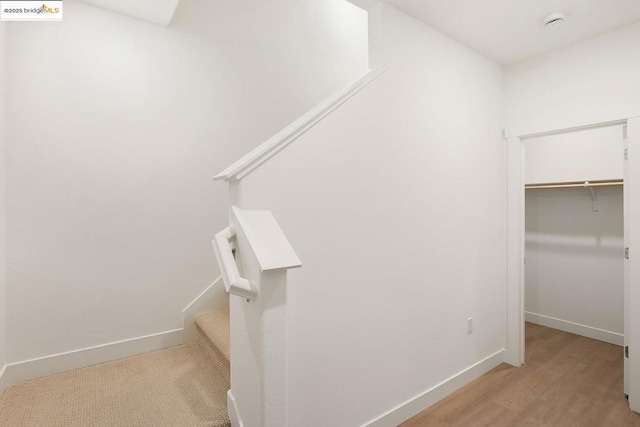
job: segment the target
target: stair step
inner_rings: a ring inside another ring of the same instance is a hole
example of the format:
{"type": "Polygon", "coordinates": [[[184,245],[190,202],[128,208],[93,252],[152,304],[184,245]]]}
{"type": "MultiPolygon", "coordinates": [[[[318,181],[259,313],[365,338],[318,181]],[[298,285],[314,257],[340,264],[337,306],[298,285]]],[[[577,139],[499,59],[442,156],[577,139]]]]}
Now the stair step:
{"type": "Polygon", "coordinates": [[[230,336],[229,313],[228,311],[220,311],[218,312],[206,313],[196,317],[196,324],[219,351],[223,354],[227,361],[230,361],[230,336]]]}
{"type": "Polygon", "coordinates": [[[198,341],[205,350],[210,358],[214,363],[217,369],[222,373],[226,380],[230,382],[230,336],[229,311],[218,311],[220,312],[207,313],[197,316],[195,320],[198,332],[198,341]]]}

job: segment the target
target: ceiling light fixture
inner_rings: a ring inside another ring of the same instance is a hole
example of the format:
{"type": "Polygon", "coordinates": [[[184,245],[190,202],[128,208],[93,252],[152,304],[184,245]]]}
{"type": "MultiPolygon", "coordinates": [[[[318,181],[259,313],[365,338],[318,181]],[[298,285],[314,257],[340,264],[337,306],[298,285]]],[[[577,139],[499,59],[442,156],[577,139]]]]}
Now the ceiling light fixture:
{"type": "Polygon", "coordinates": [[[556,12],[547,16],[544,20],[544,26],[546,27],[550,27],[555,26],[564,22],[565,18],[565,14],[561,12],[556,12]]]}

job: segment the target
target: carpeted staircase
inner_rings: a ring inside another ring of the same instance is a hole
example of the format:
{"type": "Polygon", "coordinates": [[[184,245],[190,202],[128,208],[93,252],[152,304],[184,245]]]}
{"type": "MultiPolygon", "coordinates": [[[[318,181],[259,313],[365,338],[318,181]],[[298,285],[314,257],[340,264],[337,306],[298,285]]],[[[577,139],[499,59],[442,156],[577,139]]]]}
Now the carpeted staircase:
{"type": "MultiPolygon", "coordinates": [[[[221,374],[225,381],[224,387],[228,390],[231,388],[231,337],[229,325],[229,311],[214,311],[216,312],[201,314],[196,317],[196,327],[198,331],[198,343],[203,349],[217,370],[221,374]]],[[[232,426],[226,414],[224,423],[219,426],[232,426]]],[[[226,400],[224,404],[226,409],[226,400]]]]}
{"type": "Polygon", "coordinates": [[[221,311],[203,314],[196,317],[196,322],[198,334],[198,342],[208,355],[218,370],[230,385],[230,336],[229,311],[221,311]]]}
{"type": "MultiPolygon", "coordinates": [[[[230,379],[231,375],[230,366],[230,328],[229,311],[219,311],[197,315],[195,319],[198,335],[198,343],[203,349],[217,370],[227,382],[223,385],[230,390],[230,379]]],[[[227,415],[225,427],[231,425],[227,415]]]]}
{"type": "Polygon", "coordinates": [[[227,413],[226,392],[230,389],[229,336],[229,312],[217,312],[202,315],[197,318],[199,341],[164,350],[131,357],[33,380],[9,386],[0,398],[0,427],[109,427],[120,426],[153,427],[157,426],[176,427],[230,427],[230,422],[227,413]]]}

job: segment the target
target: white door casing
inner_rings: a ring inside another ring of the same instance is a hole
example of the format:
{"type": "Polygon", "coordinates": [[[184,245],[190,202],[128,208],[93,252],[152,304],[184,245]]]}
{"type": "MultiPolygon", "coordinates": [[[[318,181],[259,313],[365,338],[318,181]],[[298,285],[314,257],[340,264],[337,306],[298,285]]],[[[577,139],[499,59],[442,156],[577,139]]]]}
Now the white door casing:
{"type": "MultiPolygon", "coordinates": [[[[634,201],[640,200],[640,186],[632,184],[635,176],[640,176],[640,156],[633,157],[633,149],[640,146],[640,117],[619,121],[620,125],[626,122],[625,145],[629,157],[624,163],[624,231],[625,247],[629,248],[630,258],[625,261],[625,346],[629,346],[629,359],[625,359],[624,368],[624,393],[628,394],[630,409],[640,413],[640,257],[633,258],[633,248],[640,252],[640,204],[634,205],[634,201]]],[[[524,172],[524,145],[521,138],[534,135],[521,135],[507,138],[507,235],[508,243],[507,276],[507,329],[505,362],[515,366],[524,364],[524,345],[525,341],[524,328],[524,307],[525,229],[524,215],[525,205],[524,172]]],[[[597,127],[598,123],[590,123],[574,129],[549,129],[538,134],[566,132],[586,127],[597,127]]],[[[603,126],[613,124],[607,121],[603,126]]]]}

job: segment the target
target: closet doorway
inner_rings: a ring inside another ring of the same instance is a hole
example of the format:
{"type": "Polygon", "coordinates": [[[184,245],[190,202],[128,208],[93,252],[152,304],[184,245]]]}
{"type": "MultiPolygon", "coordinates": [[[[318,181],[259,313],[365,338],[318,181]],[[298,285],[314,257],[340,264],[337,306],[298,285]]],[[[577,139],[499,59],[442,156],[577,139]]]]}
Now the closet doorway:
{"type": "MultiPolygon", "coordinates": [[[[566,381],[584,381],[582,373],[595,371],[591,374],[620,379],[623,371],[623,353],[625,324],[624,201],[624,125],[607,126],[533,137],[522,139],[524,153],[525,219],[524,313],[527,324],[525,331],[525,351],[546,351],[572,357],[575,366],[567,369],[566,381]],[[588,338],[579,340],[575,335],[588,338]],[[557,333],[563,331],[574,335],[557,333]]],[[[608,385],[622,393],[624,384],[615,382],[608,385]]]]}
{"type": "MultiPolygon", "coordinates": [[[[520,131],[507,132],[507,342],[504,361],[518,367],[525,363],[525,236],[525,209],[526,191],[546,191],[542,189],[525,190],[525,144],[528,139],[566,135],[586,131],[607,131],[620,130],[623,136],[622,147],[617,150],[618,161],[622,160],[623,186],[616,185],[623,188],[623,247],[620,256],[622,260],[623,292],[623,330],[624,358],[624,390],[628,395],[629,408],[640,413],[640,257],[632,255],[635,248],[640,251],[640,201],[640,187],[637,183],[640,178],[640,117],[614,119],[586,126],[560,126],[548,128],[531,126],[520,131]]],[[[587,193],[587,209],[604,209],[603,201],[608,203],[621,196],[615,193],[615,185],[610,185],[612,180],[617,181],[620,174],[607,175],[583,175],[576,179],[573,175],[553,178],[553,183],[582,183],[583,187],[585,181],[604,181],[604,188],[600,191],[595,187],[595,198],[588,188],[573,188],[587,193]],[[605,194],[610,186],[612,194],[605,194]]],[[[570,154],[564,158],[565,164],[575,163],[574,159],[586,154],[585,145],[570,149],[570,154]]],[[[613,325],[609,329],[592,327],[608,337],[620,338],[613,325]]],[[[556,251],[559,246],[572,246],[571,236],[556,237],[556,251]]],[[[546,157],[542,165],[552,165],[555,159],[546,157]]],[[[573,239],[573,245],[578,245],[578,239],[573,239]]],[[[570,191],[567,187],[557,191],[570,191]]],[[[548,239],[554,240],[552,232],[548,239]]],[[[613,245],[614,238],[607,245],[613,245]]],[[[547,313],[546,317],[556,317],[547,313]]],[[[551,245],[547,243],[547,251],[551,245]]]]}

